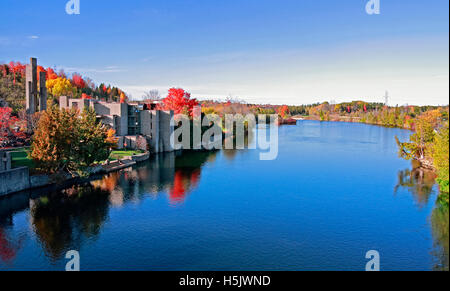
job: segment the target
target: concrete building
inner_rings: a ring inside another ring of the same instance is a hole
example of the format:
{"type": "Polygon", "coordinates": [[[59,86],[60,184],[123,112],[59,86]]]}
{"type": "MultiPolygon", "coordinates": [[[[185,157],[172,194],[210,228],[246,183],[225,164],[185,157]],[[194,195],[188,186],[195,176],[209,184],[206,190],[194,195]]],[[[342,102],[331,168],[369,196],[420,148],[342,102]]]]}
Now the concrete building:
{"type": "Polygon", "coordinates": [[[108,102],[90,99],[74,99],[61,96],[59,102],[59,107],[67,109],[76,108],[81,109],[90,107],[94,109],[100,121],[114,129],[119,139],[119,148],[138,148],[138,138],[144,136],[149,144],[152,151],[157,153],[174,151],[174,147],[171,142],[170,139],[175,127],[171,124],[171,120],[174,114],[173,111],[148,110],[146,105],[137,103],[126,103],[108,102]]]}
{"type": "Polygon", "coordinates": [[[47,94],[46,81],[46,72],[39,72],[39,85],[37,78],[37,58],[30,58],[30,64],[26,64],[26,81],[25,85],[26,93],[26,109],[28,114],[33,114],[39,111],[46,111],[48,92],[47,94]]]}

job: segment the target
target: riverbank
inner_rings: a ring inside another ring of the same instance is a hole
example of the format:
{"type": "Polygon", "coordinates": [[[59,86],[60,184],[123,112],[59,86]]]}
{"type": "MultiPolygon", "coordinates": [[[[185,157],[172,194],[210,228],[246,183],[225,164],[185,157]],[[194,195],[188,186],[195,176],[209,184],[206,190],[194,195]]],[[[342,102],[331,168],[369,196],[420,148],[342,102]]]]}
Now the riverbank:
{"type": "Polygon", "coordinates": [[[291,117],[294,119],[299,120],[311,120],[315,121],[332,122],[340,122],[361,123],[371,125],[381,126],[391,128],[397,128],[409,130],[413,130],[414,129],[409,126],[405,125],[401,126],[395,125],[387,125],[380,123],[374,123],[365,121],[365,119],[361,117],[355,116],[347,116],[335,115],[331,115],[327,118],[322,119],[320,116],[312,115],[306,116],[300,115],[296,115],[291,117]]]}
{"type": "MultiPolygon", "coordinates": [[[[397,128],[412,131],[413,133],[414,129],[410,125],[406,126],[406,125],[401,126],[395,125],[396,126],[391,125],[391,126],[380,123],[374,123],[365,121],[365,119],[361,117],[346,116],[334,115],[330,115],[327,120],[322,120],[320,116],[310,115],[312,116],[305,116],[297,115],[292,117],[292,119],[301,120],[308,120],[326,122],[341,122],[356,123],[360,123],[364,124],[384,127],[391,128],[397,128]]],[[[431,158],[424,158],[422,159],[418,159],[416,160],[420,165],[421,168],[428,170],[436,171],[436,169],[431,158]]]]}
{"type": "MultiPolygon", "coordinates": [[[[45,174],[31,175],[29,167],[19,167],[9,170],[0,172],[0,196],[4,196],[27,190],[51,186],[59,186],[63,188],[71,184],[77,183],[82,178],[77,175],[73,175],[68,173],[49,175],[45,174]]],[[[108,161],[102,164],[90,167],[88,171],[89,173],[89,177],[96,175],[102,175],[128,168],[142,162],[147,161],[150,157],[150,152],[128,156],[112,161],[108,161]]]]}

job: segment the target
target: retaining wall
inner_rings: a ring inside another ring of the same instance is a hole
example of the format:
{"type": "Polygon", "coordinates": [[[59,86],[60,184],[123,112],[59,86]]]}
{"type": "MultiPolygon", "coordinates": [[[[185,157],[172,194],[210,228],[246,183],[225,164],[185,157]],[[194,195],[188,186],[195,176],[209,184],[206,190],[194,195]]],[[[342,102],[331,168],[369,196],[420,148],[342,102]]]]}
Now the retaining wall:
{"type": "Polygon", "coordinates": [[[26,167],[20,167],[22,168],[17,168],[5,171],[0,171],[0,196],[15,192],[18,192],[30,188],[30,180],[29,169],[26,167]]]}

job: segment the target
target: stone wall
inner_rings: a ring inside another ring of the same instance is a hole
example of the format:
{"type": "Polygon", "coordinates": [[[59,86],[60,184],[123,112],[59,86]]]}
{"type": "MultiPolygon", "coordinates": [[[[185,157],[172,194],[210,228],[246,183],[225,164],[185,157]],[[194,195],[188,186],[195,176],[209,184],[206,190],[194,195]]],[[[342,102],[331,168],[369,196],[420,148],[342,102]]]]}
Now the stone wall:
{"type": "Polygon", "coordinates": [[[151,117],[151,129],[150,127],[151,132],[151,136],[150,145],[152,149],[155,153],[159,153],[160,151],[160,129],[159,125],[160,119],[160,111],[155,110],[151,110],[153,111],[150,111],[151,117]]]}
{"type": "Polygon", "coordinates": [[[17,168],[10,170],[0,172],[0,196],[15,192],[18,192],[30,188],[30,182],[29,169],[26,167],[20,167],[22,168],[17,168]]]}

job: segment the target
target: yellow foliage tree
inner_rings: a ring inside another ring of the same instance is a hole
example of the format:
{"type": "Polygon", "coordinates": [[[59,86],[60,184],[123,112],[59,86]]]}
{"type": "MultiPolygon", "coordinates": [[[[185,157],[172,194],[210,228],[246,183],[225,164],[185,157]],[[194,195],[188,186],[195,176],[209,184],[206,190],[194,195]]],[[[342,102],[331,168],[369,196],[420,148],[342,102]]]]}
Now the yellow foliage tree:
{"type": "Polygon", "coordinates": [[[74,90],[75,90],[71,83],[69,79],[59,77],[55,79],[46,80],[46,86],[48,90],[48,91],[52,96],[57,97],[65,95],[73,95],[74,90]]]}

